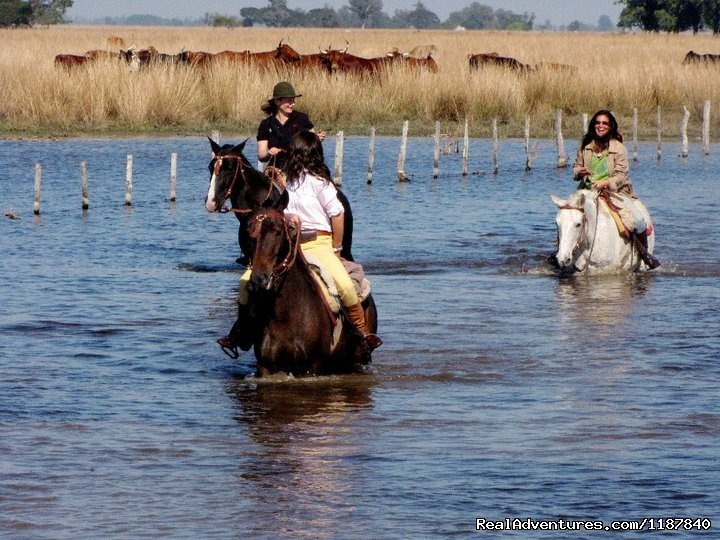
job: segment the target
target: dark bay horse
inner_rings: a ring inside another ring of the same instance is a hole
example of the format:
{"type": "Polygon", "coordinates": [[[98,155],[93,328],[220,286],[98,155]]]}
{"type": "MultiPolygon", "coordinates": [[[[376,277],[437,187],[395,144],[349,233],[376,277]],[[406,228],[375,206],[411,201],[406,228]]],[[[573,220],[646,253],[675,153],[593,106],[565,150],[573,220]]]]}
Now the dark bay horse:
{"type": "MultiPolygon", "coordinates": [[[[283,372],[297,376],[335,374],[356,372],[371,361],[371,355],[363,339],[345,317],[337,318],[333,315],[323,296],[300,247],[300,227],[297,221],[282,214],[288,202],[288,193],[284,192],[277,201],[266,201],[249,216],[249,231],[255,241],[248,294],[252,321],[244,330],[252,333],[252,341],[257,361],[257,373],[260,377],[283,372]]],[[[368,332],[377,332],[377,309],[370,294],[363,304],[368,332]]]]}
{"type": "MultiPolygon", "coordinates": [[[[275,201],[279,198],[281,191],[269,178],[252,166],[242,152],[248,139],[237,145],[227,144],[221,146],[208,137],[213,155],[209,163],[210,182],[205,202],[206,209],[211,212],[227,211],[222,208],[226,200],[230,200],[231,208],[240,223],[238,231],[238,243],[243,254],[249,258],[252,250],[251,240],[247,231],[247,223],[251,209],[261,206],[266,200],[275,201]]],[[[353,217],[348,198],[338,189],[338,198],[344,208],[344,230],[341,255],[345,260],[353,261],[352,252],[353,217]]]]}

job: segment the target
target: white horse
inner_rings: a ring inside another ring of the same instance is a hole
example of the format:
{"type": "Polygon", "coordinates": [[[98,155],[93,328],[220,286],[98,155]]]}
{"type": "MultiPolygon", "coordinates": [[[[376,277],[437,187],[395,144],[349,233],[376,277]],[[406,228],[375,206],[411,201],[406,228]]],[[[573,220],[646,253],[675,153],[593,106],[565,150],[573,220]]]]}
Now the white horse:
{"type": "MultiPolygon", "coordinates": [[[[621,235],[605,203],[598,204],[598,193],[590,190],[578,190],[564,200],[552,195],[550,196],[558,209],[556,220],[558,235],[558,250],[556,254],[557,263],[561,271],[568,272],[576,271],[590,273],[625,271],[634,272],[647,269],[636,249],[632,240],[621,235]]],[[[654,229],[647,208],[638,200],[633,200],[635,204],[642,214],[648,227],[648,252],[652,254],[655,243],[654,229]]]]}

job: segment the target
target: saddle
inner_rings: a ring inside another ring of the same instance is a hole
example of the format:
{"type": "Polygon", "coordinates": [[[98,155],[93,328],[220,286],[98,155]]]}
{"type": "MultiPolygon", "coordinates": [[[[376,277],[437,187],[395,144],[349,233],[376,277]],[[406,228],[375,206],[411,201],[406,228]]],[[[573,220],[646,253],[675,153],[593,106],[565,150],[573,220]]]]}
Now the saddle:
{"type": "MultiPolygon", "coordinates": [[[[341,304],[338,292],[332,277],[325,267],[322,266],[321,262],[310,254],[303,254],[312,271],[319,289],[332,312],[337,316],[341,310],[341,304]]],[[[362,266],[358,263],[341,259],[342,262],[354,285],[361,303],[370,295],[372,288],[370,281],[366,278],[362,266]]]]}
{"type": "Polygon", "coordinates": [[[607,189],[602,189],[598,195],[598,201],[602,201],[606,206],[617,227],[619,234],[629,239],[632,232],[625,224],[620,213],[624,206],[622,199],[611,191],[607,189]]]}

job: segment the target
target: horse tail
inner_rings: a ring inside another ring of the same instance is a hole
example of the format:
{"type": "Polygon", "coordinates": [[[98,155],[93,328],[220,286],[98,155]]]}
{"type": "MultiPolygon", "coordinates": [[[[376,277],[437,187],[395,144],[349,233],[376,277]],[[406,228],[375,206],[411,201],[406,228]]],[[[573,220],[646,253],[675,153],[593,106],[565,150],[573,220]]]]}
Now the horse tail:
{"type": "Polygon", "coordinates": [[[351,251],[352,247],[353,225],[353,216],[351,207],[349,201],[344,193],[338,188],[337,193],[338,198],[344,209],[344,231],[343,235],[341,257],[349,261],[354,261],[351,251]]]}

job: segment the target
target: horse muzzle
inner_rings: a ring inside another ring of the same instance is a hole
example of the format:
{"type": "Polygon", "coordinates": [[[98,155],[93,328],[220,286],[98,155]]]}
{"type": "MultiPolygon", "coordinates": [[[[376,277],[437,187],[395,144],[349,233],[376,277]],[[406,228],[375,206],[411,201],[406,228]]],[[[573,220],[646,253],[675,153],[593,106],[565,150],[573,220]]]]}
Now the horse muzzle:
{"type": "Polygon", "coordinates": [[[273,286],[275,279],[274,273],[268,273],[264,272],[253,276],[250,283],[251,287],[254,291],[262,292],[266,292],[271,290],[273,286]]]}

